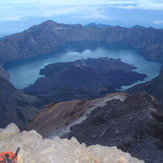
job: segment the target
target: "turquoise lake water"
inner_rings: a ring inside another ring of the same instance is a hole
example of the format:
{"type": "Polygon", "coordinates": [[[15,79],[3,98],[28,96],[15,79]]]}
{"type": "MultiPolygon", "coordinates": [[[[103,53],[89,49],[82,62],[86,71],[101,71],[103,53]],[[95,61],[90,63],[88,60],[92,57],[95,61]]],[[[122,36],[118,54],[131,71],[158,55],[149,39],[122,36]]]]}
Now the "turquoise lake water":
{"type": "MultiPolygon", "coordinates": [[[[150,61],[145,60],[144,57],[139,54],[135,51],[129,49],[111,48],[104,46],[99,45],[93,46],[85,46],[86,44],[80,46],[80,44],[75,45],[73,44],[63,48],[60,51],[53,54],[46,55],[23,61],[18,61],[5,65],[5,69],[6,69],[10,76],[10,81],[16,88],[21,89],[22,89],[32,84],[41,76],[39,73],[40,69],[44,68],[44,66],[45,66],[52,63],[63,62],[67,62],[74,61],[78,59],[97,58],[101,57],[116,58],[114,59],[120,58],[123,62],[136,66],[137,68],[135,71],[146,74],[148,76],[143,82],[150,80],[157,76],[159,74],[159,70],[161,66],[160,63],[156,62],[150,61]]],[[[126,87],[122,87],[122,89],[127,89],[125,88],[131,87],[131,85],[126,87]]],[[[134,84],[142,83],[142,81],[139,81],[135,83],[134,84]]]]}

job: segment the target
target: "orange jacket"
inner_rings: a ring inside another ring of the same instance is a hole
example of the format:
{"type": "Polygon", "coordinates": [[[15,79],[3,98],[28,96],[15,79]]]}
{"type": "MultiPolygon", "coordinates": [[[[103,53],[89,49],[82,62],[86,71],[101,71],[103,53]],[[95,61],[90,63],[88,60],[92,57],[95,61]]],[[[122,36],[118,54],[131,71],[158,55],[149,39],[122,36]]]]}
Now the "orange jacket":
{"type": "Polygon", "coordinates": [[[6,159],[5,154],[8,154],[9,155],[9,159],[10,159],[12,163],[15,163],[17,160],[17,156],[15,155],[16,154],[10,151],[5,151],[7,152],[0,152],[0,163],[3,162],[1,163],[5,162],[4,159],[5,157],[6,159]]]}

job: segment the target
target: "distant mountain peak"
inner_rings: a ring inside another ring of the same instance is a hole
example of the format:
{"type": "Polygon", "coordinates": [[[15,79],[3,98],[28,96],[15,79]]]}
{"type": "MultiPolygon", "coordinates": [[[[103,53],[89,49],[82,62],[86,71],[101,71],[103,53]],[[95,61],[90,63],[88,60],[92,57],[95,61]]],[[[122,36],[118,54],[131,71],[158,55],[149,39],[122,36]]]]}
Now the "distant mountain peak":
{"type": "Polygon", "coordinates": [[[56,22],[52,20],[48,20],[40,24],[40,26],[52,28],[54,27],[58,27],[59,25],[59,23],[56,23],[56,22]]]}
{"type": "Polygon", "coordinates": [[[131,28],[146,28],[144,26],[136,25],[131,28]]]}
{"type": "Polygon", "coordinates": [[[50,20],[48,20],[44,22],[41,24],[52,25],[57,25],[59,23],[54,22],[56,21],[50,20]]]}

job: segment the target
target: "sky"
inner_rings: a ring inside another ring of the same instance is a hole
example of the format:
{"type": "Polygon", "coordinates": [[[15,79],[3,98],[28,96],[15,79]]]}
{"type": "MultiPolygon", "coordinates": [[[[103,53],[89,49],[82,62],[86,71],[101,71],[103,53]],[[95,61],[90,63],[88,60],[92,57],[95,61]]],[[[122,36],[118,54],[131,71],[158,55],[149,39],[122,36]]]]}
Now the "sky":
{"type": "Polygon", "coordinates": [[[0,0],[0,35],[22,31],[28,28],[33,25],[39,24],[44,21],[49,20],[53,20],[59,23],[79,24],[85,25],[91,23],[103,24],[112,25],[117,25],[125,27],[131,27],[135,25],[139,25],[147,27],[162,28],[163,26],[163,0],[0,0]]]}

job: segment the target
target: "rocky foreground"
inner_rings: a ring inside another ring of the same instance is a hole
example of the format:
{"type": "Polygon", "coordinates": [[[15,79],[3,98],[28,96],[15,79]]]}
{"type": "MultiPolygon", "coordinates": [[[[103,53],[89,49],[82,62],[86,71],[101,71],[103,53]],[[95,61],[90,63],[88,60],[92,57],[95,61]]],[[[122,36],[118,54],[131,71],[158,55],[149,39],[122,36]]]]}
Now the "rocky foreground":
{"type": "Polygon", "coordinates": [[[35,130],[27,132],[25,131],[21,133],[20,132],[16,125],[12,123],[8,127],[4,129],[0,129],[0,152],[3,151],[15,151],[19,146],[20,148],[20,152],[18,157],[19,159],[19,163],[37,163],[35,162],[44,163],[48,163],[46,162],[53,163],[143,163],[145,162],[132,157],[129,153],[125,153],[115,147],[105,147],[98,145],[91,146],[86,148],[85,144],[80,144],[74,137],[70,140],[66,139],[61,139],[58,137],[56,137],[50,140],[51,139],[42,139],[41,135],[39,135],[35,130]]]}
{"type": "Polygon", "coordinates": [[[131,154],[135,157],[143,160],[147,163],[163,163],[163,105],[154,99],[155,98],[145,93],[138,93],[130,96],[124,93],[113,93],[97,99],[89,100],[76,100],[47,105],[44,109],[40,111],[26,127],[27,131],[33,129],[37,131],[45,137],[52,137],[56,135],[63,137],[70,138],[74,137],[81,143],[85,143],[87,146],[99,144],[103,146],[116,146],[120,149],[131,154]]]}

